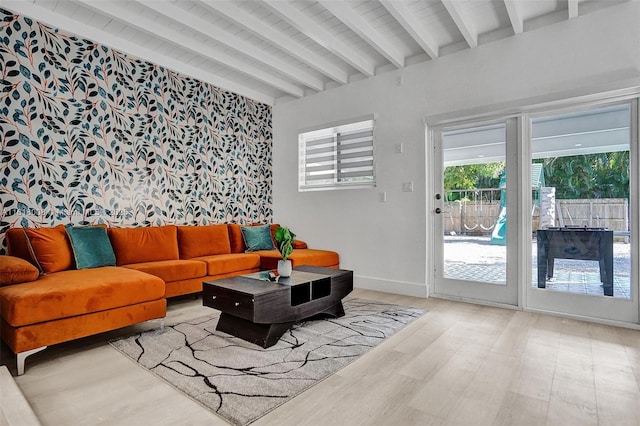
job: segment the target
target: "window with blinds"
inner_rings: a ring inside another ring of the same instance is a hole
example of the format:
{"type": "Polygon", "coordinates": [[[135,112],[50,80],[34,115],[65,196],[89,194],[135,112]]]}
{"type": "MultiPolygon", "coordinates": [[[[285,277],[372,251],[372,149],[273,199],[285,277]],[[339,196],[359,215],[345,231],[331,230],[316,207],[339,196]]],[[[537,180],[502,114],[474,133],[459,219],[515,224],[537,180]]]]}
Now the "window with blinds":
{"type": "Polygon", "coordinates": [[[367,120],[311,131],[299,134],[299,191],[321,190],[347,188],[375,187],[374,146],[374,120],[367,120]]]}

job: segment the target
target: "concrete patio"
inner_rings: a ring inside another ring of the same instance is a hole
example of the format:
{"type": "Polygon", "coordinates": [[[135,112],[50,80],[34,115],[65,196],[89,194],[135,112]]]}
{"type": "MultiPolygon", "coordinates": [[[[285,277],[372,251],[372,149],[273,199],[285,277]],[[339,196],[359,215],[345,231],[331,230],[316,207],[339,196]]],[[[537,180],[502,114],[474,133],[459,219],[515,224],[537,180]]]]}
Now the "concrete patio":
{"type": "MultiPolygon", "coordinates": [[[[506,246],[490,245],[490,237],[464,236],[445,236],[444,253],[445,257],[444,278],[478,281],[499,284],[506,284],[506,246]]],[[[579,293],[599,296],[603,296],[603,287],[600,281],[599,265],[597,261],[555,259],[555,276],[546,282],[546,290],[553,291],[579,293]]],[[[630,249],[630,244],[617,241],[614,245],[614,298],[631,299],[630,284],[630,272],[631,268],[630,249]]],[[[532,239],[532,287],[537,287],[537,247],[536,240],[532,239]]]]}

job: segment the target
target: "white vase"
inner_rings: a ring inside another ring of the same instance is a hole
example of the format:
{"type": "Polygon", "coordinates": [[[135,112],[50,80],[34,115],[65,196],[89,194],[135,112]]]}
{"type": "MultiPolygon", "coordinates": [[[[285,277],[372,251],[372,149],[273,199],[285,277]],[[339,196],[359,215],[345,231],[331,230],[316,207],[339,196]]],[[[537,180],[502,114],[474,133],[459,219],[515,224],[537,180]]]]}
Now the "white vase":
{"type": "Polygon", "coordinates": [[[277,269],[279,276],[284,277],[290,277],[292,272],[292,264],[290,260],[282,261],[284,260],[279,260],[278,262],[277,269]]]}

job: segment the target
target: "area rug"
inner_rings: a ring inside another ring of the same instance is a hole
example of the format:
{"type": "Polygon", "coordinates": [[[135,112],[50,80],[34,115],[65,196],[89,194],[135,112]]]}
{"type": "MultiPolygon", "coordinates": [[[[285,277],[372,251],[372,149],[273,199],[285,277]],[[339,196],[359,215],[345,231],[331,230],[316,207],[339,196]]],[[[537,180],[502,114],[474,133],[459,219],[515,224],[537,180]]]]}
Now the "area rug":
{"type": "Polygon", "coordinates": [[[425,313],[422,309],[380,303],[358,299],[344,300],[345,317],[304,321],[297,323],[273,346],[266,349],[215,330],[218,315],[204,316],[158,330],[152,330],[110,342],[112,346],[179,390],[233,424],[245,426],[342,368],[425,313]]]}

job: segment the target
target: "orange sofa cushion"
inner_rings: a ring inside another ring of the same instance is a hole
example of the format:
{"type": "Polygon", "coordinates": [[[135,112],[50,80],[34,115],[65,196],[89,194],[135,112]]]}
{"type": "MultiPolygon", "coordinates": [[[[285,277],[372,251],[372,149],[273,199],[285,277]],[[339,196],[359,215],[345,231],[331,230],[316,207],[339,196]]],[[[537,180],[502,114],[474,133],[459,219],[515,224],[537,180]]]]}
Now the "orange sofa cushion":
{"type": "Polygon", "coordinates": [[[224,223],[219,225],[178,226],[177,230],[180,258],[185,259],[189,259],[202,256],[231,253],[231,249],[228,228],[224,223]]]}
{"type": "Polygon", "coordinates": [[[68,341],[102,332],[116,329],[153,319],[166,317],[166,300],[163,298],[155,300],[97,312],[17,327],[12,327],[3,320],[0,320],[0,331],[2,338],[15,353],[21,352],[41,347],[68,341]]]}
{"type": "Polygon", "coordinates": [[[242,234],[241,227],[248,225],[232,224],[227,225],[229,236],[231,253],[245,253],[246,248],[242,234]]]}
{"type": "Polygon", "coordinates": [[[167,260],[124,265],[123,267],[140,271],[156,276],[167,282],[196,278],[205,276],[207,271],[205,263],[194,260],[167,260]]]}
{"type": "Polygon", "coordinates": [[[74,267],[74,259],[72,249],[64,225],[59,225],[55,227],[33,228],[24,228],[24,232],[26,233],[33,258],[35,259],[41,271],[45,273],[50,273],[68,270],[74,267]]]}
{"type": "Polygon", "coordinates": [[[177,239],[177,228],[174,224],[165,226],[132,228],[109,228],[108,232],[116,257],[116,264],[119,266],[140,263],[167,260],[175,260],[179,259],[179,253],[177,239]]]}
{"type": "Polygon", "coordinates": [[[294,240],[292,243],[293,248],[296,249],[307,249],[308,247],[307,243],[303,241],[299,240],[294,240]]]}
{"type": "Polygon", "coordinates": [[[24,259],[28,261],[35,266],[37,265],[31,254],[29,247],[27,238],[23,228],[9,228],[5,234],[5,239],[7,246],[7,254],[24,259]]]}
{"type": "Polygon", "coordinates": [[[202,283],[208,279],[207,275],[205,277],[167,282],[166,284],[165,295],[166,298],[189,294],[198,293],[202,291],[202,283]]]}
{"type": "MultiPolygon", "coordinates": [[[[292,266],[308,265],[330,267],[339,265],[339,257],[338,253],[332,251],[311,249],[294,249],[288,259],[292,261],[292,266]]],[[[276,269],[278,261],[283,259],[277,249],[253,252],[261,256],[261,269],[266,270],[276,269]]]]}
{"type": "Polygon", "coordinates": [[[272,240],[274,247],[278,247],[277,243],[275,239],[275,231],[281,226],[278,224],[271,224],[270,227],[270,232],[272,240]]]}
{"type": "Polygon", "coordinates": [[[40,272],[34,265],[27,261],[18,257],[5,255],[0,257],[0,286],[15,284],[32,281],[38,279],[40,272]]]}
{"type": "Polygon", "coordinates": [[[226,254],[204,257],[200,257],[192,260],[198,260],[204,262],[207,266],[207,275],[217,275],[252,269],[259,268],[260,266],[260,257],[253,252],[251,253],[238,253],[226,254]]]}
{"type": "Polygon", "coordinates": [[[163,298],[165,291],[165,284],[160,278],[134,270],[110,266],[83,270],[70,270],[42,276],[38,280],[18,285],[0,287],[0,302],[2,318],[13,327],[81,315],[163,298]]]}

